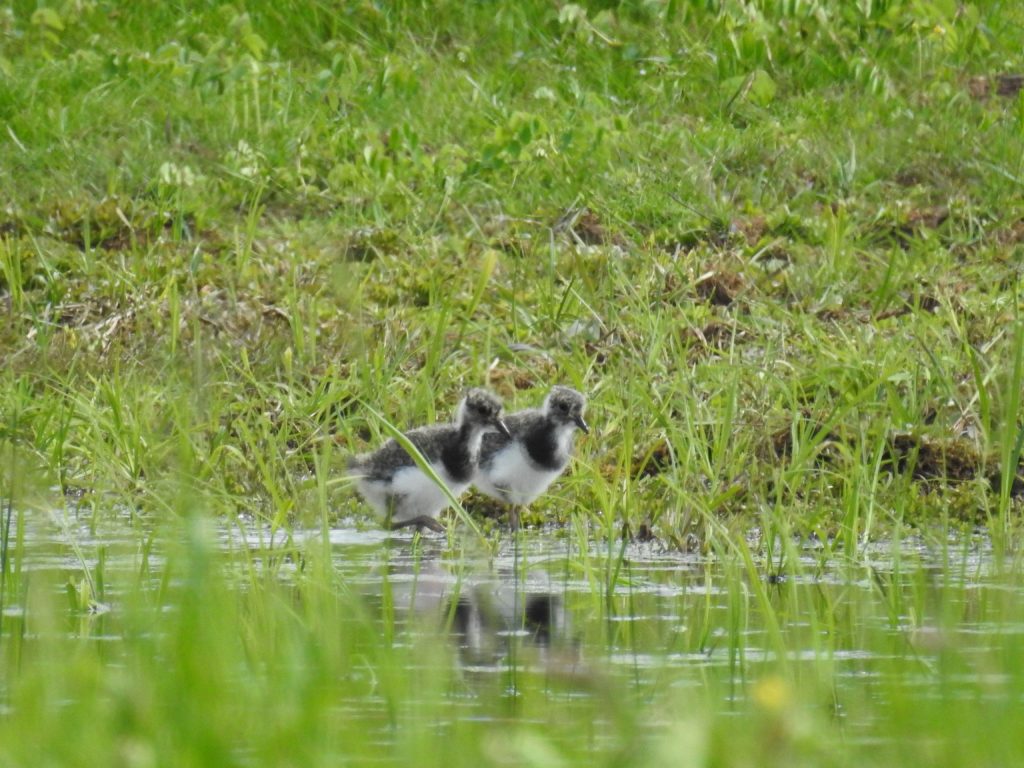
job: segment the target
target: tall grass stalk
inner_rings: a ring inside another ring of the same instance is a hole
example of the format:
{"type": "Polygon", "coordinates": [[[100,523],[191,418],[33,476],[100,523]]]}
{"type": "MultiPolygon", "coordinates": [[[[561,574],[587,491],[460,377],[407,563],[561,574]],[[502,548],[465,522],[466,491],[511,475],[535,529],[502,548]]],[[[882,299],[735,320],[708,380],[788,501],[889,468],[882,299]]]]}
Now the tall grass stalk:
{"type": "Polygon", "coordinates": [[[1010,531],[1011,490],[1019,479],[1018,469],[1024,444],[1024,425],[1020,418],[1022,390],[1024,386],[1024,320],[1018,315],[1015,319],[1010,344],[1010,363],[1003,389],[1003,415],[1000,433],[1000,488],[998,526],[995,531],[995,540],[1000,549],[1005,549],[1010,531]]]}
{"type": "Polygon", "coordinates": [[[459,519],[479,540],[484,546],[488,546],[488,541],[474,521],[468,514],[457,497],[453,495],[445,483],[437,474],[430,463],[424,458],[415,445],[401,431],[370,405],[362,403],[363,407],[374,417],[388,436],[393,439],[406,451],[416,464],[418,468],[436,484],[446,497],[450,505],[455,511],[459,519]]]}
{"type": "Polygon", "coordinates": [[[2,644],[3,636],[4,610],[7,592],[7,578],[9,563],[11,525],[14,514],[13,499],[13,494],[8,494],[5,499],[0,499],[0,535],[2,539],[0,543],[0,644],[2,644]]]}

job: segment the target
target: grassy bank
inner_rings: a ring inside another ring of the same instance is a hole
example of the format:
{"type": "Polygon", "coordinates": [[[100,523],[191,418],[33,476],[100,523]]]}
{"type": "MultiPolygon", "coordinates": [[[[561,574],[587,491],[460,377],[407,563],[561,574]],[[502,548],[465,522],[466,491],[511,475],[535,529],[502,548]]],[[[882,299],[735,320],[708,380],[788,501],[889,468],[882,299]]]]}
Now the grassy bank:
{"type": "MultiPolygon", "coordinates": [[[[40,8],[21,2],[3,15],[1,182],[10,195],[0,214],[5,360],[2,388],[5,450],[17,450],[48,486],[112,493],[132,504],[160,508],[169,478],[192,477],[216,510],[256,509],[278,523],[305,515],[310,472],[335,469],[340,455],[381,434],[359,403],[366,400],[402,426],[447,416],[461,387],[488,382],[515,407],[536,403],[550,383],[565,382],[592,394],[597,435],[583,446],[576,475],[535,508],[539,519],[565,520],[572,513],[649,528],[663,540],[707,539],[718,520],[785,519],[803,531],[856,534],[949,511],[957,519],[1009,527],[1018,481],[1021,323],[1016,298],[1024,223],[1021,184],[1020,12],[1004,4],[690,4],[602,6],[288,3],[189,8],[88,2],[40,8]]],[[[328,479],[329,504],[340,515],[357,507],[328,479]]]]}

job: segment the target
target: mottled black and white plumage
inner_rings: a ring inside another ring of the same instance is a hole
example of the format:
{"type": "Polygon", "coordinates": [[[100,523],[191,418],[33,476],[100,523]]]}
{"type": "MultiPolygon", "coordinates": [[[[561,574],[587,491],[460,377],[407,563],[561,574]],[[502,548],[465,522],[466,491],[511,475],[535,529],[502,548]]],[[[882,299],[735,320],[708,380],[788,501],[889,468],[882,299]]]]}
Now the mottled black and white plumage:
{"type": "MultiPolygon", "coordinates": [[[[349,475],[355,479],[358,491],[383,519],[386,525],[394,529],[412,525],[439,530],[444,530],[435,518],[450,504],[442,489],[416,465],[411,456],[392,438],[376,451],[352,457],[348,464],[349,475]]],[[[502,403],[495,395],[481,388],[468,391],[458,407],[453,423],[427,426],[404,433],[456,497],[466,490],[473,478],[477,467],[482,435],[492,429],[507,435],[508,431],[502,419],[502,403]]]]}
{"type": "MultiPolygon", "coordinates": [[[[550,391],[541,408],[525,410],[506,416],[505,422],[512,437],[489,433],[483,437],[478,470],[472,484],[487,495],[514,506],[530,504],[565,470],[571,454],[575,430],[590,431],[583,417],[586,404],[585,396],[573,389],[556,385],[550,391]]],[[[517,525],[517,518],[513,512],[513,526],[517,525]]]]}

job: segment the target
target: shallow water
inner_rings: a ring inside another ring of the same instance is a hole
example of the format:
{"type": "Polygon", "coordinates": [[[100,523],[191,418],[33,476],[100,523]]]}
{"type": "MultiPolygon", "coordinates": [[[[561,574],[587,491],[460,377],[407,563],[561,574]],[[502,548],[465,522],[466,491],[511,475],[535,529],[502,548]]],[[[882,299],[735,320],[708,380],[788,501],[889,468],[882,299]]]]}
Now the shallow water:
{"type": "MultiPolygon", "coordinates": [[[[444,644],[451,652],[410,658],[409,665],[456,664],[463,686],[450,694],[448,720],[489,722],[508,717],[531,722],[530,705],[517,706],[525,686],[570,711],[587,706],[610,690],[628,690],[645,699],[711,689],[722,714],[734,713],[751,700],[769,709],[790,699],[761,684],[770,670],[786,670],[789,678],[826,685],[829,717],[842,722],[848,743],[871,744],[880,738],[875,704],[904,697],[920,701],[970,700],[1019,695],[1020,671],[997,662],[1024,646],[1024,580],[996,560],[987,539],[889,542],[865,547],[854,564],[825,556],[820,546],[792,547],[796,561],[781,571],[762,560],[674,553],[654,546],[589,540],[582,555],[579,536],[565,530],[523,531],[517,538],[505,534],[494,549],[467,539],[453,545],[447,538],[344,527],[323,531],[276,531],[241,522],[197,526],[230,570],[264,569],[285,584],[301,577],[304,551],[327,551],[340,584],[360,596],[370,616],[384,616],[393,605],[393,643],[398,647],[444,644]],[[480,691],[496,692],[513,704],[506,713],[486,705],[480,691]]],[[[72,515],[26,515],[19,566],[21,585],[42,575],[70,600],[68,632],[99,644],[117,640],[124,585],[137,578],[159,584],[166,555],[162,532],[128,515],[91,518],[72,515]],[[85,583],[89,594],[75,606],[85,583]]],[[[380,697],[369,695],[345,706],[361,716],[387,707],[380,697]]],[[[24,589],[8,589],[3,616],[22,617],[24,589]]],[[[655,728],[666,716],[656,709],[645,714],[643,728],[655,728]]],[[[594,745],[610,736],[594,721],[589,736],[594,745]]],[[[385,744],[394,734],[382,727],[378,739],[385,744]]]]}

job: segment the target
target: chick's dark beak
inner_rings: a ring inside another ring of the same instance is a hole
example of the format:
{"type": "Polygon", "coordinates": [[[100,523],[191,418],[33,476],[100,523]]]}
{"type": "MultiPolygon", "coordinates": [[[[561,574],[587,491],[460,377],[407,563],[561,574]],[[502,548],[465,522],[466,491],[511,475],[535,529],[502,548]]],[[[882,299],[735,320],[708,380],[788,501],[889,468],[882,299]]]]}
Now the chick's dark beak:
{"type": "Polygon", "coordinates": [[[574,421],[576,425],[580,429],[586,434],[589,434],[589,428],[587,424],[582,415],[578,415],[574,417],[574,421]]]}
{"type": "Polygon", "coordinates": [[[498,432],[507,438],[511,439],[512,436],[507,426],[502,419],[499,418],[495,420],[495,426],[498,432]]]}

